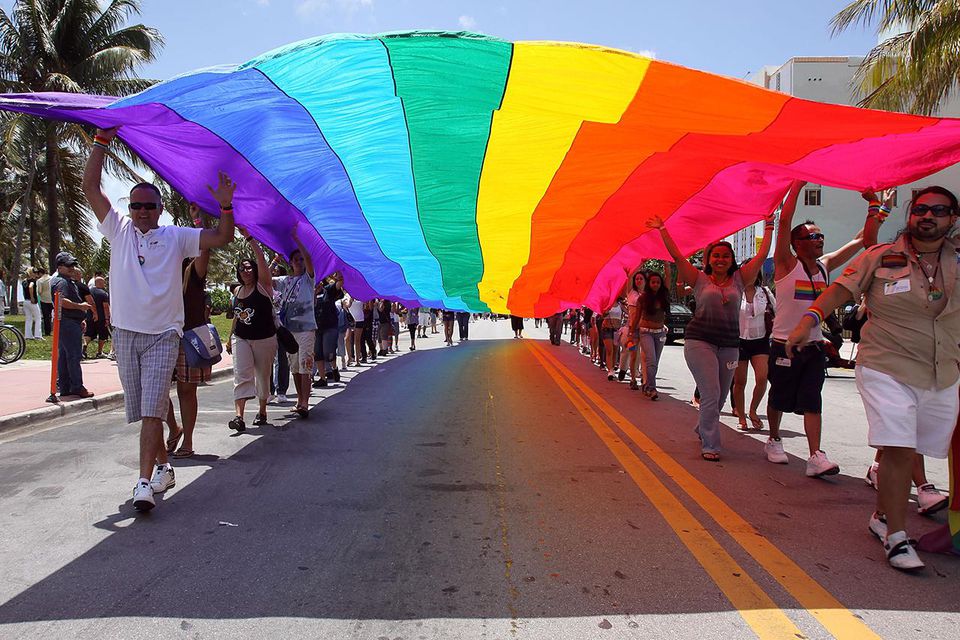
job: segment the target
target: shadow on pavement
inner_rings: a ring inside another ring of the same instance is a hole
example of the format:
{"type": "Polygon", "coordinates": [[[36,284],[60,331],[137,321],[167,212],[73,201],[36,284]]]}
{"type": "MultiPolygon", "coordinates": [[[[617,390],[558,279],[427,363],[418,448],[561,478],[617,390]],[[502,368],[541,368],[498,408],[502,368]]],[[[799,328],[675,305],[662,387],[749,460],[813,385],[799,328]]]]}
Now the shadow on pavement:
{"type": "MultiPolygon", "coordinates": [[[[576,418],[563,423],[572,408],[520,341],[471,341],[453,348],[420,350],[382,363],[312,409],[310,420],[291,421],[284,432],[264,426],[262,436],[226,459],[210,454],[176,461],[177,465],[213,466],[188,485],[172,489],[152,513],[136,516],[129,501],[91,525],[113,531],[108,538],[0,606],[0,623],[128,616],[200,618],[293,617],[384,620],[447,617],[550,617],[632,613],[681,613],[730,610],[730,605],[691,558],[598,440],[576,418]]],[[[897,599],[881,594],[846,604],[866,608],[896,607],[897,599]]],[[[750,467],[725,466],[743,482],[755,481],[750,467]]],[[[851,485],[859,480],[840,477],[838,484],[851,485]]],[[[829,586],[829,574],[815,576],[829,586]]]]}

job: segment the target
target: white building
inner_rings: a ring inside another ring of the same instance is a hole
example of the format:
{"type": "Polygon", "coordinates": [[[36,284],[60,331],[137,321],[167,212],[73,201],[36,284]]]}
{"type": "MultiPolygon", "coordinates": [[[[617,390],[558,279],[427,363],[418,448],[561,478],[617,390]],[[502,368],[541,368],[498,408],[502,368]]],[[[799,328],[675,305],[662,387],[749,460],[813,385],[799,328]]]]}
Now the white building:
{"type": "MultiPolygon", "coordinates": [[[[800,98],[833,104],[856,105],[859,101],[853,79],[863,57],[857,56],[833,57],[794,57],[780,66],[765,66],[747,79],[753,83],[800,98]]],[[[807,219],[814,220],[823,230],[826,236],[825,250],[831,251],[844,244],[862,227],[866,211],[866,204],[859,193],[808,183],[800,199],[794,218],[796,224],[807,219]]],[[[960,192],[960,165],[956,165],[919,181],[898,187],[896,205],[888,221],[881,227],[879,241],[891,241],[899,229],[903,227],[907,204],[915,191],[935,183],[956,192],[960,192]]],[[[936,116],[960,117],[960,100],[954,98],[946,101],[936,116]]]]}

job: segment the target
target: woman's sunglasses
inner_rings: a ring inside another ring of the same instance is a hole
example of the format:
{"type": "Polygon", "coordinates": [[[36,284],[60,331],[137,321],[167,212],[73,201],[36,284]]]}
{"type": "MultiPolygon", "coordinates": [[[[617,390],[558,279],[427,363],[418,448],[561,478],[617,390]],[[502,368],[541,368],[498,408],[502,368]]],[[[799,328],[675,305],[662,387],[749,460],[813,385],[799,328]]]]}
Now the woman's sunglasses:
{"type": "Polygon", "coordinates": [[[913,206],[910,211],[911,215],[919,216],[923,216],[928,212],[932,213],[934,217],[940,218],[952,215],[954,210],[952,206],[939,204],[930,206],[931,205],[919,204],[913,206]]]}

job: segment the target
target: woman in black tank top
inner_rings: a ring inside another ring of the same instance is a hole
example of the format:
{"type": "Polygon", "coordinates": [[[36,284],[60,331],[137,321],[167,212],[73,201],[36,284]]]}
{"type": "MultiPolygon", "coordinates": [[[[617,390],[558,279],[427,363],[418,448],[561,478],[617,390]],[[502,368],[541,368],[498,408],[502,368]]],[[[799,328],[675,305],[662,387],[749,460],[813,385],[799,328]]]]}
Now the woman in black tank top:
{"type": "Polygon", "coordinates": [[[229,428],[239,431],[245,431],[243,416],[246,401],[256,397],[259,404],[259,410],[253,425],[266,425],[266,405],[270,390],[270,379],[274,357],[277,353],[276,330],[273,312],[273,293],[271,276],[259,244],[249,236],[245,230],[240,229],[241,234],[248,240],[257,260],[242,259],[237,266],[237,278],[242,285],[235,290],[233,301],[234,318],[227,350],[233,355],[234,375],[234,398],[236,417],[228,423],[229,428]]]}

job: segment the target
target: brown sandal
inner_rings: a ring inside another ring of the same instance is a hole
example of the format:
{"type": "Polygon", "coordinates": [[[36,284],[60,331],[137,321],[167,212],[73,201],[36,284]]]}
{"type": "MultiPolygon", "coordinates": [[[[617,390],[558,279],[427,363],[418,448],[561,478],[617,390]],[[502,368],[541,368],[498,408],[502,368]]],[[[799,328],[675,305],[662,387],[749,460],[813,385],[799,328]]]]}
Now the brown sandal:
{"type": "Polygon", "coordinates": [[[720,462],[720,454],[713,452],[704,452],[700,455],[704,460],[712,462],[720,462]]]}

